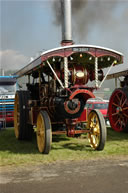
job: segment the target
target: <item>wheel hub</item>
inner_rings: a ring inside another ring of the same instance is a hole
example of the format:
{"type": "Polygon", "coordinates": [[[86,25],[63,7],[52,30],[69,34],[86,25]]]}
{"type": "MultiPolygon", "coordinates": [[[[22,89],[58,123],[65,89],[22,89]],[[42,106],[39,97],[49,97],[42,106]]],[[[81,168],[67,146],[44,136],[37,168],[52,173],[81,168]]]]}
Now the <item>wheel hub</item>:
{"type": "Polygon", "coordinates": [[[103,117],[100,111],[96,110],[94,110],[90,112],[88,118],[88,122],[87,126],[90,130],[90,132],[88,134],[88,139],[90,144],[93,149],[98,150],[102,150],[104,148],[106,137],[106,131],[105,122],[103,117]]]}
{"type": "Polygon", "coordinates": [[[122,107],[119,107],[119,113],[122,113],[122,107]]]}

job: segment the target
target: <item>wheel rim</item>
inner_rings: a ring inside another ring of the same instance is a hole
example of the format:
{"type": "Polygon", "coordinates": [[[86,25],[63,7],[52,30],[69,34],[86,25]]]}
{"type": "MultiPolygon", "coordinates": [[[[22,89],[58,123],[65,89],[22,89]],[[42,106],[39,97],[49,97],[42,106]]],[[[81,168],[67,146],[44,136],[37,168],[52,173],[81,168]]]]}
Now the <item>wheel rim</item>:
{"type": "Polygon", "coordinates": [[[19,107],[19,99],[17,93],[15,97],[14,110],[14,126],[15,134],[16,138],[19,138],[19,122],[20,118],[19,107]]]}
{"type": "Polygon", "coordinates": [[[90,130],[90,132],[88,134],[88,139],[90,144],[93,149],[97,149],[98,145],[99,147],[100,139],[100,124],[97,114],[95,112],[91,112],[89,115],[88,120],[88,127],[90,130]]]}
{"type": "Polygon", "coordinates": [[[109,117],[111,125],[114,130],[119,132],[124,130],[126,127],[128,120],[128,100],[126,94],[120,89],[118,89],[114,91],[110,99],[109,108],[109,117]]]}
{"type": "Polygon", "coordinates": [[[37,142],[38,148],[41,153],[44,151],[45,145],[45,125],[43,116],[42,116],[40,112],[37,118],[37,142]]]}

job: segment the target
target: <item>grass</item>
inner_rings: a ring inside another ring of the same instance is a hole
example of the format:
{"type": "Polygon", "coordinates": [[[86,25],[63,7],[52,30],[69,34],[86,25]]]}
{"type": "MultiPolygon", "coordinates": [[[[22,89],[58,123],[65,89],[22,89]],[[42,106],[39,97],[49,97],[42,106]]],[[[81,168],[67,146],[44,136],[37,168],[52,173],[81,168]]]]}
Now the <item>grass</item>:
{"type": "Polygon", "coordinates": [[[37,148],[36,141],[36,137],[34,136],[32,141],[26,142],[28,141],[18,141],[15,137],[13,128],[9,128],[0,132],[0,166],[14,165],[42,163],[49,163],[59,161],[80,160],[106,158],[116,156],[124,156],[128,155],[128,133],[117,133],[111,129],[109,127],[108,131],[108,135],[107,140],[104,151],[95,151],[90,148],[86,135],[84,135],[80,138],[69,138],[63,135],[57,136],[53,136],[52,148],[49,155],[43,155],[39,153],[37,148]]]}

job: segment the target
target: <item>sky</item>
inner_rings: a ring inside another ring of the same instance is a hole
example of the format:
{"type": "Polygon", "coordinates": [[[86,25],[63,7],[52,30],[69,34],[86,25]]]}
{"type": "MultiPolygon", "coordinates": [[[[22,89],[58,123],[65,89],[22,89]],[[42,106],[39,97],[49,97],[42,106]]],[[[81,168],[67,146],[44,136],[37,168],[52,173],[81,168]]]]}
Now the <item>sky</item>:
{"type": "MultiPolygon", "coordinates": [[[[36,57],[40,52],[60,46],[61,38],[61,26],[59,20],[59,0],[38,0],[0,0],[0,65],[3,69],[7,70],[11,70],[20,69],[29,63],[31,57],[36,57]]],[[[115,71],[123,70],[128,68],[128,0],[72,0],[72,37],[73,41],[77,44],[88,44],[105,47],[109,48],[114,49],[124,54],[124,64],[117,67],[115,71]]]]}

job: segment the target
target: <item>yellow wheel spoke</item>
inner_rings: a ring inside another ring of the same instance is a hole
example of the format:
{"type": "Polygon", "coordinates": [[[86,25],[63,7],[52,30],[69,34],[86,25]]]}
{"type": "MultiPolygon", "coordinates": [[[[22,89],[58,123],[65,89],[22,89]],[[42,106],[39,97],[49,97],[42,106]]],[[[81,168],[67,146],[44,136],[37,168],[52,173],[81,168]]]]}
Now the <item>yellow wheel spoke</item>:
{"type": "Polygon", "coordinates": [[[43,137],[44,135],[44,131],[40,131],[40,136],[43,137]]]}
{"type": "Polygon", "coordinates": [[[45,145],[45,128],[44,119],[41,113],[40,112],[37,118],[37,142],[38,148],[41,153],[44,151],[45,145]]]}
{"type": "Polygon", "coordinates": [[[100,142],[100,125],[99,121],[98,116],[95,112],[91,112],[89,115],[88,122],[88,126],[90,130],[90,133],[88,135],[88,139],[90,144],[93,149],[96,149],[98,146],[100,142]]]}

